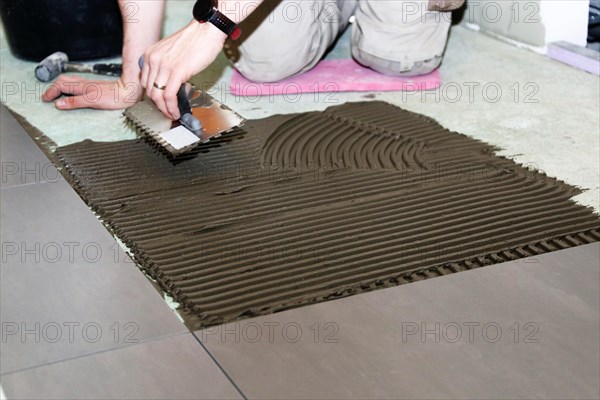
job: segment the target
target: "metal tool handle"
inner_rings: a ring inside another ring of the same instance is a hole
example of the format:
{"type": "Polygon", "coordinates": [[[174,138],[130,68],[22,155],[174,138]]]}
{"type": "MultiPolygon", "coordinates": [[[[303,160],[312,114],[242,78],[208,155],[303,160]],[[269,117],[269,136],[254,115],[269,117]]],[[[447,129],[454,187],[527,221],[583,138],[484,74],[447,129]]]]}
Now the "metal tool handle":
{"type": "Polygon", "coordinates": [[[97,64],[93,65],[93,72],[94,74],[111,76],[121,76],[122,74],[122,64],[97,64]]]}

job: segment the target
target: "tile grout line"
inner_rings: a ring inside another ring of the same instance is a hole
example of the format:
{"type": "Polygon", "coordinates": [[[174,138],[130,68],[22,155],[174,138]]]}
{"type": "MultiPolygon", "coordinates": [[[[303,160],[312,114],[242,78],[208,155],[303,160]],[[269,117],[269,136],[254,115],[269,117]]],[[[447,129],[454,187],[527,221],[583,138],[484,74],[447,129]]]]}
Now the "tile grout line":
{"type": "MultiPolygon", "coordinates": [[[[25,372],[31,370],[43,367],[45,367],[64,362],[71,361],[86,357],[93,356],[105,353],[142,345],[173,337],[181,336],[186,335],[191,333],[189,331],[188,331],[165,335],[124,346],[111,348],[97,351],[72,357],[54,361],[41,364],[16,370],[5,373],[0,373],[0,377],[5,377],[17,373],[25,372]]],[[[195,337],[193,333],[190,334],[195,337]]]]}
{"type": "Polygon", "coordinates": [[[206,352],[217,366],[230,382],[239,394],[241,395],[244,400],[248,400],[248,398],[243,392],[233,379],[225,370],[208,349],[197,336],[193,331],[192,335],[200,345],[206,352]]]}

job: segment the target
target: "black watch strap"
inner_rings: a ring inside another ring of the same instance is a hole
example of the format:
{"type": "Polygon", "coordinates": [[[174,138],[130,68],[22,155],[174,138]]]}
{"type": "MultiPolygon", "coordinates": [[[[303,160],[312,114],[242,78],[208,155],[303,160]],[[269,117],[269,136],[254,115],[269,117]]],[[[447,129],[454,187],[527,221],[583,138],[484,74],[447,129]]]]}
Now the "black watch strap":
{"type": "Polygon", "coordinates": [[[193,10],[194,17],[198,22],[203,23],[210,22],[233,40],[239,39],[241,31],[235,22],[234,22],[225,15],[220,12],[217,7],[218,1],[216,0],[197,0],[193,10]]]}
{"type": "Polygon", "coordinates": [[[230,19],[225,15],[218,10],[216,8],[214,12],[208,21],[214,25],[222,31],[229,37],[233,40],[237,40],[241,35],[241,31],[237,24],[230,19]]]}

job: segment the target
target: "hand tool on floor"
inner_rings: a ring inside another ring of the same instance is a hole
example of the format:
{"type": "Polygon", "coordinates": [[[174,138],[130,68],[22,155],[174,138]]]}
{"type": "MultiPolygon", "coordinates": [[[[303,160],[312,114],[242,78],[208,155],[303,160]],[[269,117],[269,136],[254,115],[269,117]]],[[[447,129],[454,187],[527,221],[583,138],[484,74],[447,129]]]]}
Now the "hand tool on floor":
{"type": "MultiPolygon", "coordinates": [[[[245,119],[206,93],[198,90],[190,83],[183,83],[180,88],[177,95],[181,117],[179,121],[173,121],[164,115],[154,104],[152,100],[146,97],[135,105],[125,110],[124,115],[136,128],[140,132],[147,135],[174,156],[180,155],[190,151],[201,143],[205,143],[243,124],[245,119]]],[[[143,56],[139,62],[141,69],[143,66],[143,56]]]]}
{"type": "Polygon", "coordinates": [[[74,63],[69,61],[67,54],[62,52],[56,52],[47,57],[36,66],[35,71],[36,78],[42,82],[48,82],[52,80],[62,73],[66,72],[91,73],[99,75],[116,76],[120,76],[122,73],[122,64],[107,64],[103,63],[93,64],[74,63]]]}

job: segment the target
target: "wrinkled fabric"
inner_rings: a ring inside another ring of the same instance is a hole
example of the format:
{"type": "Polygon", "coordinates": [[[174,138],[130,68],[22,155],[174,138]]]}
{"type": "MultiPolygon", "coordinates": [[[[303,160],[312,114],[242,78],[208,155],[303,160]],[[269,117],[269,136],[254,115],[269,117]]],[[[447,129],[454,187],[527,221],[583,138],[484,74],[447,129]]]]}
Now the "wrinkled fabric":
{"type": "Polygon", "coordinates": [[[458,9],[463,6],[466,0],[429,0],[428,7],[429,11],[452,11],[458,9]]]}
{"type": "Polygon", "coordinates": [[[224,51],[236,69],[247,79],[257,82],[276,82],[307,71],[315,67],[342,32],[348,27],[350,16],[355,15],[351,42],[353,58],[363,65],[386,75],[412,76],[430,73],[440,65],[446,44],[451,23],[451,13],[445,10],[460,7],[465,0],[284,0],[278,3],[265,2],[240,25],[243,34],[239,41],[227,40],[224,51]],[[431,11],[432,4],[442,11],[431,11]]]}

